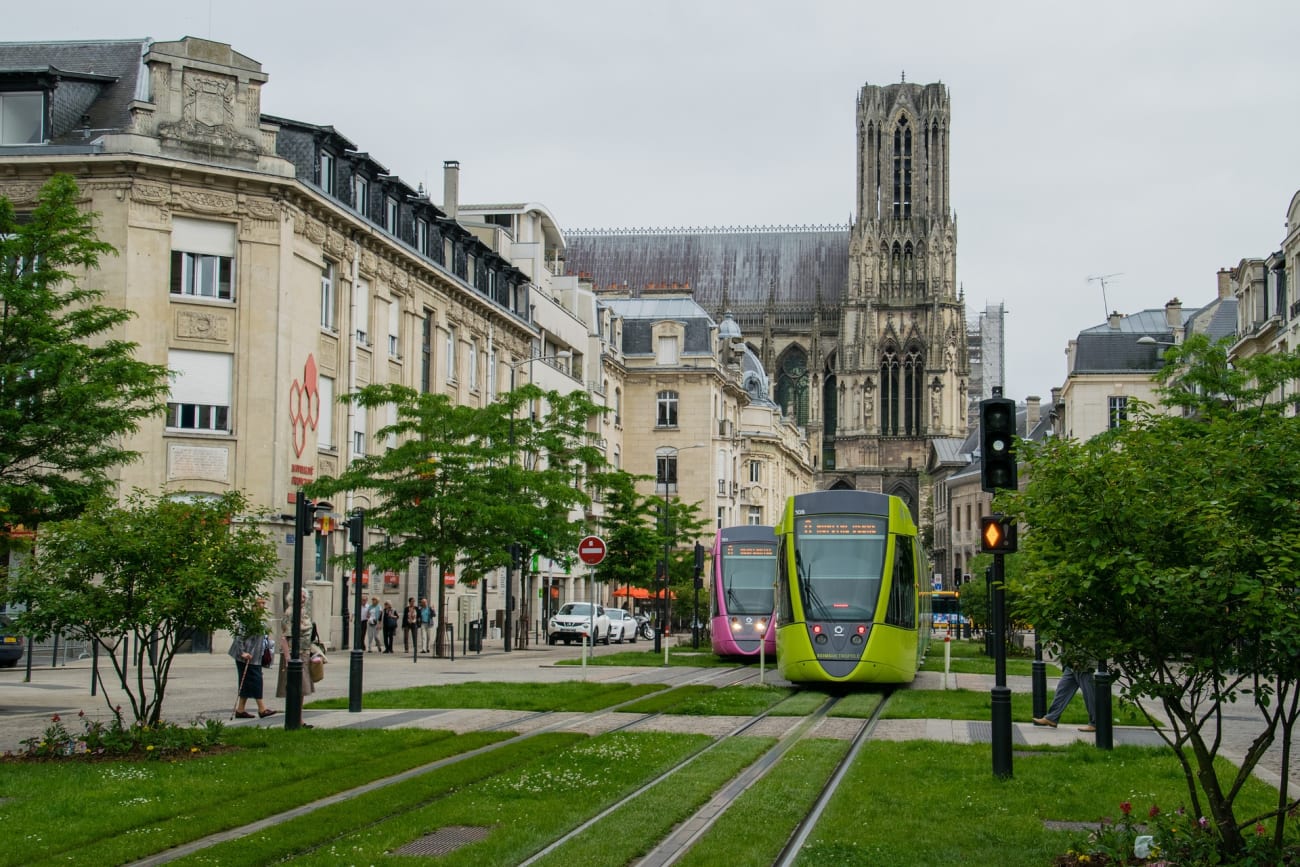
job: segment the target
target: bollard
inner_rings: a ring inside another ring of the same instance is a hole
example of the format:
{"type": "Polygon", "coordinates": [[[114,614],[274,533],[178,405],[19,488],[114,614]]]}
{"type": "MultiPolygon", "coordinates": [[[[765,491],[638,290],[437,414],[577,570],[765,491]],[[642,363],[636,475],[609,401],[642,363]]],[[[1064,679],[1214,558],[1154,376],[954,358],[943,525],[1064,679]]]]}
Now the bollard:
{"type": "Polygon", "coordinates": [[[1093,678],[1094,700],[1094,709],[1097,727],[1095,743],[1098,748],[1108,750],[1113,749],[1113,721],[1111,688],[1112,678],[1104,660],[1099,660],[1093,678]]]}
{"type": "Polygon", "coordinates": [[[945,635],[944,640],[944,679],[943,681],[945,690],[949,688],[949,680],[951,657],[951,633],[945,635]]]}
{"type": "Polygon", "coordinates": [[[1037,632],[1035,629],[1034,648],[1034,660],[1031,666],[1032,700],[1033,718],[1039,718],[1045,717],[1047,706],[1045,665],[1042,654],[1042,646],[1037,632]]]}

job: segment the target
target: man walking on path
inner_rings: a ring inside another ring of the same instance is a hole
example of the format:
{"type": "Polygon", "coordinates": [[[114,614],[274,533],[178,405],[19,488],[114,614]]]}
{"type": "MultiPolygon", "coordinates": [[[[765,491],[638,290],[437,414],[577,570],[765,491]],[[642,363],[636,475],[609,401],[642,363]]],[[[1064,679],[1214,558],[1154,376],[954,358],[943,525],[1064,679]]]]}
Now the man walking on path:
{"type": "Polygon", "coordinates": [[[1089,720],[1088,724],[1080,727],[1080,731],[1089,732],[1096,731],[1096,723],[1093,676],[1089,670],[1077,671],[1073,668],[1063,664],[1061,677],[1056,688],[1051,706],[1043,717],[1033,718],[1032,723],[1037,726],[1057,727],[1060,717],[1076,692],[1081,691],[1089,720]]]}

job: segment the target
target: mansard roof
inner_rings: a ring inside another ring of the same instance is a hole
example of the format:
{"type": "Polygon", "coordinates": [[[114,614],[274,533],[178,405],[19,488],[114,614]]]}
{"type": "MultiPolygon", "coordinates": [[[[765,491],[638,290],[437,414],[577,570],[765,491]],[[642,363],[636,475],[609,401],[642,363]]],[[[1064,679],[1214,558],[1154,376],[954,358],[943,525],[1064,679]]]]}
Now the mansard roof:
{"type": "Polygon", "coordinates": [[[690,290],[695,300],[708,309],[761,307],[771,302],[779,306],[811,306],[819,295],[826,305],[837,305],[848,285],[849,226],[808,226],[804,227],[749,227],[664,229],[571,230],[567,232],[566,268],[568,273],[589,276],[597,289],[617,288],[636,296],[644,289],[676,286],[690,290]]]}
{"type": "MultiPolygon", "coordinates": [[[[1072,374],[1139,372],[1153,373],[1163,367],[1163,352],[1173,341],[1173,332],[1168,324],[1166,310],[1157,308],[1144,310],[1121,318],[1114,326],[1104,323],[1081,331],[1078,336],[1072,374]],[[1145,345],[1138,343],[1138,338],[1149,336],[1158,342],[1145,345]]],[[[1237,298],[1218,298],[1201,308],[1182,311],[1182,326],[1189,333],[1204,333],[1213,341],[1234,334],[1236,327],[1237,298]]]]}
{"type": "Polygon", "coordinates": [[[625,356],[654,355],[653,327],[656,322],[671,320],[682,323],[684,330],[683,355],[713,354],[712,331],[717,325],[704,309],[691,297],[618,298],[602,297],[600,301],[622,318],[623,351],[625,356]]]}
{"type": "Polygon", "coordinates": [[[88,144],[88,135],[125,129],[130,123],[129,106],[134,99],[148,99],[148,77],[144,73],[143,57],[153,44],[147,39],[0,43],[0,72],[11,82],[27,78],[45,85],[53,84],[51,111],[53,122],[50,138],[51,144],[88,144]]]}

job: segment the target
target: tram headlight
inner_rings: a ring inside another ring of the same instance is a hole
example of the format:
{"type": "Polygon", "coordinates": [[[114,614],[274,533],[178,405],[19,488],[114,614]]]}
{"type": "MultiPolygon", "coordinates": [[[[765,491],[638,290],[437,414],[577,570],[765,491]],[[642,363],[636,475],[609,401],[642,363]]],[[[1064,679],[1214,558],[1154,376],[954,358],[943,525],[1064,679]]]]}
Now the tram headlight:
{"type": "Polygon", "coordinates": [[[767,626],[767,621],[761,620],[756,622],[755,626],[757,631],[761,634],[766,632],[767,626]]]}
{"type": "Polygon", "coordinates": [[[854,645],[860,645],[864,643],[864,639],[862,635],[856,633],[850,637],[850,643],[854,645]]]}
{"type": "Polygon", "coordinates": [[[733,617],[731,620],[731,628],[733,632],[739,632],[744,628],[738,617],[733,617]]]}

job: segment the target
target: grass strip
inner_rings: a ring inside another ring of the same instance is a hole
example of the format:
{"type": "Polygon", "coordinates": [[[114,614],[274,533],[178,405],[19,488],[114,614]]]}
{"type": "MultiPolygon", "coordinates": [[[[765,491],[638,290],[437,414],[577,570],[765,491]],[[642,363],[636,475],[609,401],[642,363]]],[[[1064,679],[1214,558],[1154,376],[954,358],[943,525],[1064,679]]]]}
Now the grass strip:
{"type": "Polygon", "coordinates": [[[718,864],[751,865],[772,865],[795,829],[799,819],[811,809],[833,771],[851,745],[847,740],[811,739],[794,745],[771,771],[737,798],[698,842],[676,863],[685,867],[711,867],[718,864]]]}
{"type": "MultiPolygon", "coordinates": [[[[999,780],[992,775],[989,746],[919,741],[866,743],[797,858],[798,865],[857,864],[996,864],[1000,867],[1042,867],[1084,839],[1085,833],[1048,830],[1046,820],[1092,823],[1106,817],[1119,818],[1119,803],[1129,800],[1143,816],[1153,803],[1166,813],[1186,804],[1186,788],[1178,762],[1168,749],[1122,746],[1106,752],[1084,744],[1016,756],[1011,779],[999,780]]],[[[1252,777],[1241,794],[1239,816],[1269,809],[1276,794],[1266,784],[1252,777]]],[[[1229,762],[1219,763],[1220,779],[1229,779],[1236,772],[1229,762]]]]}
{"type": "Polygon", "coordinates": [[[264,864],[274,860],[286,860],[296,856],[311,856],[315,850],[381,822],[399,820],[401,816],[525,762],[538,760],[586,739],[584,735],[573,733],[550,733],[508,744],[467,761],[452,764],[416,778],[385,787],[382,791],[324,807],[309,814],[277,824],[274,828],[217,845],[173,863],[182,865],[217,864],[240,867],[264,864]]]}
{"type": "Polygon", "coordinates": [[[5,766],[5,801],[0,807],[0,822],[25,829],[0,848],[0,865],[27,865],[47,862],[116,863],[141,858],[206,835],[251,822],[267,815],[490,742],[478,737],[453,738],[449,732],[412,729],[388,731],[249,729],[228,729],[223,737],[236,750],[188,760],[148,762],[129,761],[20,763],[5,766]]]}
{"type": "Polygon", "coordinates": [[[761,713],[776,705],[793,694],[794,690],[782,687],[753,685],[749,686],[733,686],[695,695],[668,711],[673,714],[703,716],[749,716],[761,713]]]}
{"type": "Polygon", "coordinates": [[[884,698],[884,693],[877,691],[862,691],[844,695],[840,700],[831,710],[828,715],[832,717],[842,717],[864,719],[871,716],[884,698]]]}
{"type": "Polygon", "coordinates": [[[826,694],[806,689],[793,692],[774,707],[770,714],[774,716],[808,716],[823,705],[826,699],[826,694]]]}
{"type": "MultiPolygon", "coordinates": [[[[646,684],[607,684],[582,681],[563,681],[552,683],[472,682],[439,686],[425,686],[365,693],[366,708],[400,709],[461,708],[518,710],[538,712],[551,711],[587,711],[610,706],[637,696],[663,689],[662,685],[646,684]]],[[[341,709],[347,707],[347,696],[313,702],[306,706],[313,709],[341,709]]]]}
{"type": "Polygon", "coordinates": [[[688,701],[703,695],[716,691],[716,687],[698,684],[677,687],[632,703],[621,709],[625,712],[634,713],[672,713],[675,708],[688,701]]]}
{"type": "MultiPolygon", "coordinates": [[[[623,651],[587,657],[587,665],[641,667],[661,667],[665,664],[662,650],[658,652],[649,649],[642,651],[623,651]]],[[[675,647],[669,649],[669,666],[709,667],[730,668],[745,664],[732,660],[723,659],[706,650],[695,650],[689,647],[675,647]]],[[[560,660],[555,664],[565,666],[581,666],[581,659],[570,660],[560,660]]],[[[769,659],[769,666],[775,661],[769,659]]]]}
{"type": "MultiPolygon", "coordinates": [[[[970,657],[952,657],[949,671],[953,673],[994,675],[995,671],[995,661],[992,657],[974,656],[970,657]]],[[[1010,676],[1031,676],[1033,660],[1024,659],[1006,659],[1006,673],[1010,676]]],[[[944,659],[941,649],[936,659],[934,648],[920,666],[921,671],[944,672],[944,659]]],[[[1060,671],[1059,667],[1050,663],[1045,663],[1045,670],[1049,679],[1059,677],[1060,671]]]]}
{"type": "MultiPolygon", "coordinates": [[[[537,862],[540,867],[604,867],[616,864],[628,864],[647,854],[679,824],[694,815],[722,785],[751,764],[775,744],[775,739],[757,738],[732,738],[722,743],[636,799],[622,806],[537,862]]],[[[713,864],[741,863],[729,858],[725,858],[713,864]]]]}
{"type": "Polygon", "coordinates": [[[584,740],[557,754],[545,756],[471,786],[449,797],[347,836],[295,862],[307,865],[336,865],[342,863],[370,863],[406,843],[450,825],[490,828],[487,838],[439,857],[439,863],[445,867],[487,867],[515,865],[639,786],[701,749],[711,740],[703,735],[615,732],[584,740]]]}

